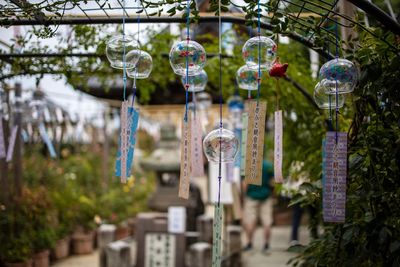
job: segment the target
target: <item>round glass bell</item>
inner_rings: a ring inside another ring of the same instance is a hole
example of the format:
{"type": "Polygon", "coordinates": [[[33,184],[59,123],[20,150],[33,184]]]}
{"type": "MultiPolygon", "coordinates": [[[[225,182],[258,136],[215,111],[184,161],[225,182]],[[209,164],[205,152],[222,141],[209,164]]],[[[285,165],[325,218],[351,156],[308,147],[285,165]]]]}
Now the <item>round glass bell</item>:
{"type": "Polygon", "coordinates": [[[336,58],[329,61],[324,64],[319,71],[319,75],[320,83],[322,83],[327,90],[326,93],[331,94],[336,94],[336,88],[339,94],[348,93],[353,91],[358,79],[358,70],[355,64],[349,60],[340,58],[336,58]]]}
{"type": "Polygon", "coordinates": [[[136,67],[132,69],[128,69],[127,72],[128,77],[133,78],[136,76],[136,79],[144,79],[148,78],[151,72],[153,67],[153,63],[151,55],[145,51],[141,50],[135,50],[131,53],[136,53],[139,58],[135,66],[136,67]]]}
{"type": "Polygon", "coordinates": [[[223,128],[219,128],[212,131],[204,138],[203,143],[203,149],[208,161],[215,162],[219,162],[220,158],[220,152],[221,154],[221,162],[233,162],[238,152],[239,145],[239,141],[233,132],[229,130],[223,128]]]}
{"type": "Polygon", "coordinates": [[[203,47],[198,43],[194,41],[190,40],[186,40],[175,43],[172,47],[170,51],[169,56],[170,63],[172,68],[175,73],[181,76],[186,76],[187,68],[188,66],[188,75],[193,76],[201,72],[205,66],[206,60],[206,53],[203,47]]]}
{"type": "Polygon", "coordinates": [[[202,110],[209,108],[212,104],[212,100],[211,95],[205,92],[201,92],[197,94],[196,95],[197,107],[200,109],[204,109],[202,110]]]}
{"type": "MultiPolygon", "coordinates": [[[[191,92],[199,92],[204,90],[207,84],[208,78],[208,77],[207,73],[203,70],[202,69],[200,73],[193,76],[188,76],[188,82],[189,86],[188,91],[191,92]]],[[[184,87],[186,83],[187,85],[186,79],[186,75],[183,75],[181,79],[181,80],[184,87]]]]}
{"type": "MultiPolygon", "coordinates": [[[[320,82],[315,86],[313,95],[315,103],[317,104],[320,109],[335,109],[336,107],[336,95],[332,94],[327,94],[326,92],[327,90],[324,85],[320,82]]],[[[338,99],[338,108],[342,108],[344,105],[345,99],[345,95],[343,94],[339,94],[337,95],[338,99]]]]}
{"type": "Polygon", "coordinates": [[[257,90],[258,88],[258,69],[252,69],[247,65],[243,65],[243,66],[239,68],[236,74],[236,78],[237,82],[239,88],[247,90],[257,90]]]}
{"type": "Polygon", "coordinates": [[[277,47],[274,41],[270,38],[263,36],[256,36],[248,40],[247,40],[242,49],[242,56],[249,68],[258,70],[259,64],[259,57],[260,59],[260,66],[261,70],[266,71],[271,68],[273,63],[276,58],[277,47]]]}
{"type": "Polygon", "coordinates": [[[139,45],[133,36],[128,35],[122,36],[124,35],[116,35],[111,38],[107,41],[106,48],[106,55],[112,67],[118,69],[124,69],[124,52],[125,54],[125,68],[130,69],[134,68],[139,59],[139,55],[136,50],[139,50],[139,45]]]}

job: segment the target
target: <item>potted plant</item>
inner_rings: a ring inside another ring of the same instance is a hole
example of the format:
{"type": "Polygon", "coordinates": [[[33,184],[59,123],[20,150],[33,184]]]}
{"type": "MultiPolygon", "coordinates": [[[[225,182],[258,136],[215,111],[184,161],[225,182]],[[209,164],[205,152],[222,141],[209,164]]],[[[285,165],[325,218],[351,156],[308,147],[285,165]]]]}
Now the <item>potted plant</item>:
{"type": "Polygon", "coordinates": [[[74,254],[89,254],[93,252],[94,244],[94,238],[96,225],[94,219],[96,212],[94,201],[84,195],[81,195],[78,200],[78,201],[74,207],[75,216],[74,220],[76,226],[71,238],[72,238],[72,245],[74,254]]]}
{"type": "Polygon", "coordinates": [[[0,258],[4,263],[6,267],[32,267],[32,261],[31,257],[32,253],[31,245],[28,237],[23,234],[19,237],[13,236],[15,237],[9,236],[6,241],[1,239],[0,250],[0,258]]]}

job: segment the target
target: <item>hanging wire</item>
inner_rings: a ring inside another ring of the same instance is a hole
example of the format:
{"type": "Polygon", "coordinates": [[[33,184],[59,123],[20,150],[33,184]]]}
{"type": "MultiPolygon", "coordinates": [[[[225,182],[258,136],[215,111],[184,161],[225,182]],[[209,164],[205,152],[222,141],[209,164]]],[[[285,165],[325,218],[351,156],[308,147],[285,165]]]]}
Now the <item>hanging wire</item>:
{"type": "Polygon", "coordinates": [[[126,61],[126,55],[125,36],[125,0],[122,0],[122,7],[123,11],[122,22],[123,26],[122,24],[123,45],[123,99],[125,102],[126,98],[126,92],[127,80],[126,61]]]}
{"type": "MultiPolygon", "coordinates": [[[[339,104],[338,97],[339,99],[338,92],[338,80],[336,79],[335,85],[336,107],[335,117],[336,123],[336,135],[335,133],[336,140],[336,144],[338,140],[339,122],[338,118],[339,110],[339,104]]],[[[339,55],[339,40],[338,42],[339,36],[338,31],[338,27],[337,18],[336,21],[335,27],[336,45],[336,53],[335,51],[336,56],[336,60],[338,63],[339,55]]]]}
{"type": "Polygon", "coordinates": [[[187,34],[186,41],[187,39],[186,56],[186,74],[185,93],[185,110],[184,121],[187,122],[188,120],[188,100],[189,96],[188,92],[189,86],[189,51],[190,31],[190,0],[187,0],[187,20],[186,24],[187,28],[187,34]]]}
{"type": "Polygon", "coordinates": [[[261,15],[260,4],[260,0],[258,0],[258,27],[257,31],[259,40],[258,45],[258,74],[257,97],[257,106],[259,103],[260,94],[261,80],[261,15]]]}
{"type": "MultiPolygon", "coordinates": [[[[133,92],[132,103],[132,107],[134,107],[135,97],[136,99],[137,85],[136,87],[137,74],[138,70],[136,66],[135,68],[136,68],[134,73],[133,86],[133,92]]],[[[137,42],[139,46],[140,34],[140,14],[138,14],[137,23],[137,42]]],[[[140,53],[139,55],[139,61],[140,59],[140,53]]],[[[139,63],[138,61],[137,65],[139,63]]],[[[141,54],[141,49],[140,52],[141,54]]]]}
{"type": "Polygon", "coordinates": [[[218,208],[220,205],[221,181],[222,177],[222,130],[223,126],[222,113],[222,38],[221,7],[221,0],[219,0],[218,11],[219,21],[218,19],[219,39],[219,85],[220,93],[219,98],[220,118],[220,122],[219,129],[220,127],[219,147],[219,152],[218,173],[218,208]]]}

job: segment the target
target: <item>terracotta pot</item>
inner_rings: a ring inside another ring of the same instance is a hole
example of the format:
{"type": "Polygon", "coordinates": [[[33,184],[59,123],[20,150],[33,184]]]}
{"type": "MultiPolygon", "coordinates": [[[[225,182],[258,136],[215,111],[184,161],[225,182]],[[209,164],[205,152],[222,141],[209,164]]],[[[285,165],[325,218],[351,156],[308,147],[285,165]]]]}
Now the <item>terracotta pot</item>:
{"type": "Polygon", "coordinates": [[[49,267],[49,259],[50,251],[48,250],[44,250],[44,251],[37,253],[33,256],[33,267],[49,267]]]}
{"type": "Polygon", "coordinates": [[[115,240],[118,240],[123,239],[129,237],[130,233],[130,228],[127,226],[118,226],[115,233],[115,240]]]}
{"type": "Polygon", "coordinates": [[[34,266],[32,264],[32,260],[28,260],[27,262],[21,263],[5,263],[5,266],[8,267],[30,267],[34,266]]]}
{"type": "Polygon", "coordinates": [[[88,233],[77,233],[72,236],[73,254],[79,254],[77,255],[85,254],[89,254],[93,252],[94,239],[94,235],[93,231],[88,233]]]}
{"type": "Polygon", "coordinates": [[[59,260],[65,258],[69,255],[70,251],[70,237],[67,237],[63,239],[57,241],[53,250],[52,251],[52,259],[57,260],[59,260]]]}

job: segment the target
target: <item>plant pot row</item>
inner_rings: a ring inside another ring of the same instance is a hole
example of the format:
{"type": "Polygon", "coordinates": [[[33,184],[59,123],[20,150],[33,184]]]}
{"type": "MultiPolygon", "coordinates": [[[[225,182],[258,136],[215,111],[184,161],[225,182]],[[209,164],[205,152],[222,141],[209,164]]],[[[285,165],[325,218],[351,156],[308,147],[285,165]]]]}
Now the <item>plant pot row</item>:
{"type": "MultiPolygon", "coordinates": [[[[71,243],[72,241],[72,254],[79,255],[89,254],[93,252],[94,247],[95,235],[95,230],[90,232],[80,232],[74,233],[71,237],[67,237],[56,242],[54,247],[51,252],[47,250],[40,252],[34,255],[32,259],[26,262],[22,263],[6,263],[6,267],[48,267],[50,263],[50,255],[53,260],[60,260],[65,258],[69,256],[70,252],[71,243]]],[[[131,235],[134,228],[131,224],[128,226],[123,226],[116,229],[115,235],[115,239],[118,240],[123,239],[131,235]]]]}

